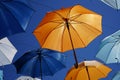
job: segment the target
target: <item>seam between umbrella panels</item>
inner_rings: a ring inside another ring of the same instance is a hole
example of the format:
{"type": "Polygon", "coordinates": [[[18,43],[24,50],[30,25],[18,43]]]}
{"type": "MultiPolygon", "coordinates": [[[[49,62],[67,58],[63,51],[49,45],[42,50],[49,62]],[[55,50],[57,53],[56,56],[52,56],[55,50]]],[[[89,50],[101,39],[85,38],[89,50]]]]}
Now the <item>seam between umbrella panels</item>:
{"type": "MultiPolygon", "coordinates": [[[[63,33],[62,36],[61,40],[62,38],[61,42],[62,40],[61,44],[62,42],[61,46],[61,50],[63,53],[63,39],[64,33],[66,29],[66,27],[64,27],[63,33]]],[[[67,26],[65,24],[62,26],[67,26]]]]}
{"type": "Polygon", "coordinates": [[[7,56],[3,53],[4,52],[0,50],[6,58],[10,63],[12,62],[8,59],[8,57],[6,57],[7,56]]]}
{"type": "MultiPolygon", "coordinates": [[[[57,27],[57,26],[61,24],[63,23],[61,23],[59,24],[49,32],[45,38],[45,39],[42,45],[44,45],[44,44],[46,41],[48,37],[52,32],[53,31],[58,28],[62,27],[63,26],[57,27]]],[[[34,33],[38,33],[40,32],[36,32],[34,33]]]]}
{"type": "Polygon", "coordinates": [[[75,28],[73,27],[71,23],[69,23],[72,27],[74,31],[75,31],[79,38],[82,42],[84,46],[86,46],[84,42],[80,36],[79,35],[75,28]]]}
{"type": "MultiPolygon", "coordinates": [[[[115,45],[117,43],[113,43],[115,44],[113,45],[108,53],[109,53],[107,56],[106,61],[107,62],[110,55],[109,56],[110,52],[112,51],[112,49],[115,45]]],[[[103,48],[103,47],[102,46],[102,48],[103,48]]]]}
{"type": "MultiPolygon", "coordinates": [[[[64,22],[54,22],[57,21],[62,21],[60,20],[55,20],[53,21],[49,21],[44,23],[38,26],[40,26],[41,27],[48,23],[52,22],[55,23],[60,23],[60,24],[64,22]]],[[[38,29],[40,27],[35,28],[38,29]]],[[[37,31],[32,31],[35,32],[37,31]]]]}
{"type": "MultiPolygon", "coordinates": [[[[96,67],[96,69],[100,72],[106,77],[108,75],[105,74],[96,67]]],[[[103,78],[104,78],[104,77],[103,76],[103,78]]]]}
{"type": "Polygon", "coordinates": [[[76,15],[69,18],[69,19],[73,21],[82,15],[84,14],[78,14],[80,15],[76,15]],[[74,19],[71,19],[72,18],[74,19]]]}
{"type": "MultiPolygon", "coordinates": [[[[94,29],[98,31],[99,32],[103,32],[101,31],[88,24],[84,22],[82,22],[78,21],[72,20],[81,24],[82,23],[88,25],[87,29],[89,26],[90,26],[94,29]]],[[[89,29],[92,31],[90,28],[89,29]]]]}
{"type": "Polygon", "coordinates": [[[71,9],[70,9],[68,14],[67,15],[68,18],[70,18],[70,14],[72,10],[75,6],[72,6],[71,9]]]}
{"type": "MultiPolygon", "coordinates": [[[[9,13],[10,11],[11,16],[14,18],[17,23],[18,25],[19,23],[19,25],[23,32],[24,30],[19,22],[13,14],[7,7],[8,6],[3,5],[5,4],[1,2],[2,4],[9,13]]],[[[10,27],[10,26],[9,25],[9,27],[10,27]]]]}
{"type": "MultiPolygon", "coordinates": [[[[54,75],[50,69],[48,64],[44,58],[43,56],[42,60],[46,63],[47,66],[48,66],[48,69],[52,75],[54,75]]],[[[41,62],[42,63],[42,62],[41,62]]],[[[41,65],[42,65],[42,64],[41,65]]]]}

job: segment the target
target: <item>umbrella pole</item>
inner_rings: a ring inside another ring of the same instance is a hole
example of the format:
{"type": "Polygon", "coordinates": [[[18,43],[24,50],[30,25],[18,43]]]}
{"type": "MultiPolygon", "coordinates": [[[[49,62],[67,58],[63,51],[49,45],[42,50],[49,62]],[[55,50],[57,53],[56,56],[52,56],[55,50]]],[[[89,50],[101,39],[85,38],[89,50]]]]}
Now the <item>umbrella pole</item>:
{"type": "Polygon", "coordinates": [[[65,20],[68,31],[71,43],[72,48],[75,61],[75,65],[74,63],[75,68],[78,68],[78,61],[76,55],[76,54],[73,43],[72,38],[69,27],[68,22],[68,20],[66,18],[65,20]]]}
{"type": "Polygon", "coordinates": [[[85,65],[88,76],[88,79],[90,80],[90,77],[89,73],[87,65],[86,67],[85,65]]]}

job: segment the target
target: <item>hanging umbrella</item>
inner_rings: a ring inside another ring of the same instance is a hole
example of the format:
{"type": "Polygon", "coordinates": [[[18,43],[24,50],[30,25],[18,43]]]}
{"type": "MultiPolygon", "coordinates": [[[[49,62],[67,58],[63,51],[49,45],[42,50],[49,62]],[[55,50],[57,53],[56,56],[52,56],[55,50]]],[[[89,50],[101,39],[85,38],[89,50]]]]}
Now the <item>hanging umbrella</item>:
{"type": "Polygon", "coordinates": [[[3,80],[3,72],[4,71],[0,70],[0,80],[3,80]]]}
{"type": "Polygon", "coordinates": [[[16,79],[17,80],[35,80],[31,77],[27,76],[21,76],[16,79]]]}
{"type": "Polygon", "coordinates": [[[120,10],[120,0],[100,0],[103,2],[113,8],[118,10],[119,8],[120,10]]]}
{"type": "Polygon", "coordinates": [[[74,67],[71,68],[67,74],[65,78],[65,80],[97,80],[101,78],[105,78],[111,70],[110,68],[95,60],[91,60],[93,61],[84,61],[80,63],[77,69],[74,67]]]}
{"type": "Polygon", "coordinates": [[[118,73],[117,71],[117,75],[116,73],[112,80],[120,80],[120,71],[118,73]]]}
{"type": "Polygon", "coordinates": [[[1,39],[0,42],[0,66],[7,65],[7,64],[11,64],[14,56],[16,54],[17,50],[16,49],[8,39],[9,38],[4,37],[6,38],[1,39]]]}
{"type": "Polygon", "coordinates": [[[101,43],[99,52],[97,53],[96,57],[100,59],[106,63],[120,63],[120,30],[118,30],[118,31],[103,39],[101,43]]]}
{"type": "Polygon", "coordinates": [[[33,9],[32,9],[22,2],[13,0],[0,0],[0,39],[4,37],[9,36],[16,33],[23,32],[25,31],[28,25],[28,24],[33,12],[33,9]]]}
{"type": "Polygon", "coordinates": [[[51,76],[58,71],[64,68],[65,68],[64,62],[65,58],[65,57],[64,55],[59,53],[55,51],[44,49],[39,49],[37,50],[33,50],[26,53],[14,63],[15,66],[17,70],[17,73],[33,77],[33,78],[37,77],[39,78],[40,76],[41,80],[43,76],[51,76]]]}
{"type": "Polygon", "coordinates": [[[29,76],[21,76],[16,79],[18,80],[42,80],[38,78],[33,78],[29,76]]]}
{"type": "Polygon", "coordinates": [[[74,56],[76,63],[75,63],[77,67],[77,60],[75,50],[75,48],[83,48],[87,46],[92,40],[102,33],[101,24],[101,16],[92,11],[89,10],[79,5],[77,5],[72,7],[71,7],[53,11],[52,12],[48,12],[36,29],[35,29],[33,33],[37,39],[40,44],[42,48],[46,48],[59,51],[62,52],[68,51],[69,50],[73,50],[74,56]]]}

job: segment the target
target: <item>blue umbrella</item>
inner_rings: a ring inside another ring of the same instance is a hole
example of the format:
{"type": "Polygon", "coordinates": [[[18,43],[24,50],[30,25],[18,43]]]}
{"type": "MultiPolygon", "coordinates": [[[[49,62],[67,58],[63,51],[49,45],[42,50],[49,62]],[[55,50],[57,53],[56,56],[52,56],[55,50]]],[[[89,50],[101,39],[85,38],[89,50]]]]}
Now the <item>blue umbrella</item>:
{"type": "Polygon", "coordinates": [[[14,64],[17,70],[17,73],[22,74],[28,76],[30,76],[34,78],[36,77],[40,77],[42,79],[43,76],[51,76],[58,71],[64,68],[65,68],[64,62],[65,60],[65,56],[62,54],[58,52],[50,50],[44,49],[40,49],[36,50],[33,50],[26,53],[15,62],[14,64]]]}
{"type": "Polygon", "coordinates": [[[120,80],[120,71],[116,73],[112,80],[120,80]]]}
{"type": "Polygon", "coordinates": [[[28,25],[30,19],[33,13],[33,9],[32,9],[22,2],[18,1],[10,0],[0,0],[0,39],[4,37],[12,35],[16,33],[23,32],[24,32],[28,25]]]}
{"type": "Polygon", "coordinates": [[[97,53],[96,57],[100,59],[106,63],[120,63],[120,30],[118,30],[118,31],[103,39],[101,43],[99,52],[97,53]]]}

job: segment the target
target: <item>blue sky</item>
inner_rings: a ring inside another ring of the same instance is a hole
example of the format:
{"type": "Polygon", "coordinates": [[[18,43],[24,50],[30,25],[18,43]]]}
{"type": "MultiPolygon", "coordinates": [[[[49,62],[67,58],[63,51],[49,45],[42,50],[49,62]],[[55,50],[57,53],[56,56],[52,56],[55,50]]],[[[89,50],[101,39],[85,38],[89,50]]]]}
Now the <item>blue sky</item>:
{"type": "MultiPolygon", "coordinates": [[[[108,6],[99,0],[32,0],[32,2],[31,2],[28,0],[29,3],[26,2],[26,4],[30,5],[35,11],[31,19],[27,29],[26,32],[18,34],[13,35],[8,37],[9,39],[17,49],[18,51],[15,56],[13,62],[15,61],[26,52],[30,50],[34,50],[35,49],[40,48],[40,46],[37,41],[33,34],[32,33],[44,16],[45,16],[46,12],[54,10],[59,9],[66,7],[75,6],[73,5],[79,4],[101,15],[102,15],[102,27],[103,31],[102,35],[101,35],[91,42],[86,48],[76,49],[77,57],[79,62],[83,61],[84,59],[91,60],[97,60],[110,67],[111,69],[112,67],[112,72],[105,78],[99,80],[111,80],[115,73],[120,70],[120,64],[106,64],[100,60],[95,57],[99,49],[100,43],[102,39],[120,29],[120,11],[118,11],[108,6]]],[[[72,67],[74,63],[74,59],[73,56],[72,51],[68,51],[63,53],[66,55],[66,68],[63,69],[58,72],[53,76],[48,76],[43,78],[43,80],[64,80],[66,74],[68,70],[72,67]]],[[[14,65],[10,64],[12,65],[7,65],[3,67],[0,67],[0,69],[3,69],[4,71],[4,80],[17,80],[15,79],[21,75],[18,75],[14,66],[14,65]]],[[[24,0],[20,0],[24,2],[26,1],[24,0]]]]}

